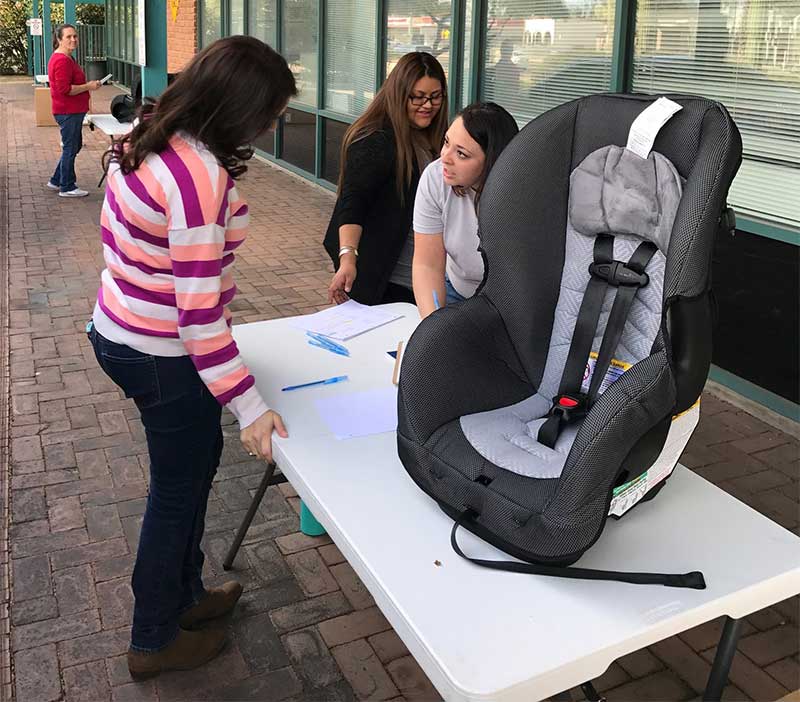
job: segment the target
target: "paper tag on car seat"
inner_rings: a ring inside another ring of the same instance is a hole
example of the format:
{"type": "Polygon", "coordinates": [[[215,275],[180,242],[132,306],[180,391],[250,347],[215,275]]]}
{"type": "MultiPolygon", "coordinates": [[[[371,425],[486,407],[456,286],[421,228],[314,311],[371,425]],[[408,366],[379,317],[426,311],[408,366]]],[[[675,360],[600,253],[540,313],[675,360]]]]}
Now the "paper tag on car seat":
{"type": "MultiPolygon", "coordinates": [[[[600,393],[604,392],[606,388],[619,378],[623,373],[631,367],[631,364],[612,358],[598,392],[600,393]]],[[[598,352],[591,352],[585,368],[581,389],[583,393],[588,392],[592,376],[594,372],[598,356],[598,352]]]]}
{"type": "Polygon", "coordinates": [[[630,129],[626,148],[632,151],[641,157],[646,159],[651,151],[657,135],[663,125],[677,112],[682,109],[681,105],[664,97],[660,97],[639,114],[633,122],[630,129]]]}

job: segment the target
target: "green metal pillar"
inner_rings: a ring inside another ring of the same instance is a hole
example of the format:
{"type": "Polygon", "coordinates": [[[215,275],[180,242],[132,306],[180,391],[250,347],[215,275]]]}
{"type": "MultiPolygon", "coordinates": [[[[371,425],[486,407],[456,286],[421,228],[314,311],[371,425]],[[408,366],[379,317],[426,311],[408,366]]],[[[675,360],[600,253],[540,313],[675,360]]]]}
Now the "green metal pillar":
{"type": "Polygon", "coordinates": [[[51,19],[51,4],[50,0],[42,0],[43,36],[42,34],[43,48],[43,63],[44,69],[42,73],[47,72],[47,66],[53,51],[52,40],[53,42],[53,31],[51,19]]]}
{"type": "MultiPolygon", "coordinates": [[[[33,47],[33,52],[34,60],[33,65],[34,75],[43,74],[42,54],[41,51],[42,44],[40,36],[31,36],[31,40],[33,47]]],[[[32,0],[31,18],[35,19],[40,17],[39,10],[39,0],[32,0]]]]}
{"type": "Polygon", "coordinates": [[[145,35],[146,57],[139,56],[138,60],[142,68],[142,95],[156,99],[166,89],[167,83],[167,11],[166,0],[138,0],[138,4],[146,4],[144,27],[138,26],[139,33],[144,29],[145,35]]]}
{"type": "Polygon", "coordinates": [[[68,24],[76,24],[76,4],[75,0],[63,0],[64,6],[64,22],[68,24]]]}
{"type": "Polygon", "coordinates": [[[617,0],[615,8],[615,29],[612,53],[611,80],[610,88],[612,92],[629,92],[632,81],[632,77],[636,10],[637,6],[636,0],[617,0]]]}

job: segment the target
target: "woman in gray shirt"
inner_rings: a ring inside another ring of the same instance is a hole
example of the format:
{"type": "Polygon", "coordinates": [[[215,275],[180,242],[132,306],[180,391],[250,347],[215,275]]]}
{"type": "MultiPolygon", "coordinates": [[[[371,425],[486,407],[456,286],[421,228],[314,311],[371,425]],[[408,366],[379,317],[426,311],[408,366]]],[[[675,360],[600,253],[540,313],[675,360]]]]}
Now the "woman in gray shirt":
{"type": "Polygon", "coordinates": [[[475,103],[465,108],[453,122],[447,132],[440,156],[427,167],[421,176],[415,200],[413,222],[415,238],[413,261],[413,291],[420,314],[424,318],[443,303],[457,302],[473,295],[483,279],[484,267],[479,247],[477,214],[482,191],[488,175],[501,152],[519,130],[515,120],[505,109],[494,103],[475,103]]]}

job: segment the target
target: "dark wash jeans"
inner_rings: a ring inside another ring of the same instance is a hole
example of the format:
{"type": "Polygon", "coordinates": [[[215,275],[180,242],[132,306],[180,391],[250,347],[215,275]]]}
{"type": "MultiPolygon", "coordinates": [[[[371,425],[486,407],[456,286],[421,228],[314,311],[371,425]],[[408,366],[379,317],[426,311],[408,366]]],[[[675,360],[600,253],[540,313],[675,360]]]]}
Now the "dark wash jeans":
{"type": "Polygon", "coordinates": [[[82,127],[85,113],[77,113],[73,114],[67,114],[53,115],[59,126],[62,145],[62,153],[60,159],[50,180],[53,185],[58,185],[61,192],[69,192],[77,187],[74,166],[75,159],[82,146],[82,127]]]}
{"type": "Polygon", "coordinates": [[[221,406],[205,386],[188,356],[174,357],[151,356],[105,339],[92,325],[88,334],[102,370],[137,404],[145,430],[150,460],[150,485],[132,581],[135,600],[131,641],[133,650],[155,651],[167,646],[178,635],[180,614],[198,602],[206,592],[201,579],[204,556],[201,547],[208,496],[222,453],[221,406]]]}

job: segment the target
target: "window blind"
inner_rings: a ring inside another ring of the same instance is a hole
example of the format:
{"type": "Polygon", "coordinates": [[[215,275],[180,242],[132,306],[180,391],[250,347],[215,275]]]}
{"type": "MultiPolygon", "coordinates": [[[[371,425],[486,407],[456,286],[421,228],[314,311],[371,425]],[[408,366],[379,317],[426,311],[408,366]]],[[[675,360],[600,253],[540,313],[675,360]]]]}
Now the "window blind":
{"type": "Polygon", "coordinates": [[[325,85],[325,108],[356,117],[361,114],[374,96],[376,64],[376,3],[359,0],[327,0],[325,14],[325,34],[327,38],[325,49],[326,80],[325,85]]]}
{"type": "Polygon", "coordinates": [[[521,124],[558,105],[584,95],[609,90],[611,76],[611,56],[613,44],[615,0],[505,0],[489,4],[485,30],[485,50],[481,92],[483,100],[496,102],[506,108],[521,124]]]}
{"type": "Polygon", "coordinates": [[[276,4],[277,0],[249,0],[248,15],[248,28],[249,34],[263,41],[275,49],[276,46],[276,27],[276,4]]]}
{"type": "Polygon", "coordinates": [[[729,200],[739,214],[800,229],[800,0],[639,0],[636,25],[633,89],[638,92],[695,94],[723,102],[741,131],[743,142],[743,163],[730,191],[729,200]]]}

